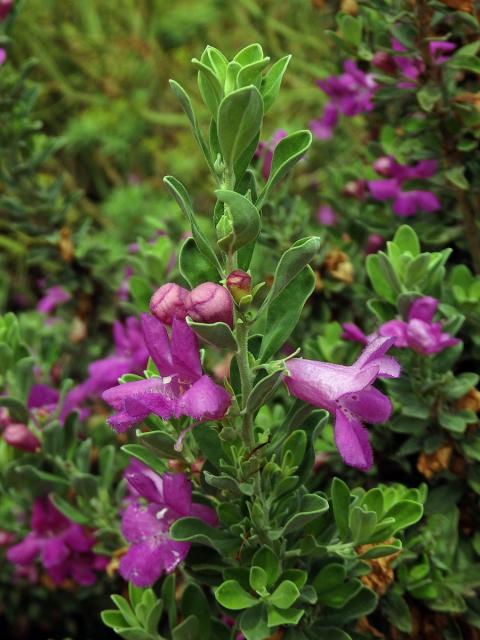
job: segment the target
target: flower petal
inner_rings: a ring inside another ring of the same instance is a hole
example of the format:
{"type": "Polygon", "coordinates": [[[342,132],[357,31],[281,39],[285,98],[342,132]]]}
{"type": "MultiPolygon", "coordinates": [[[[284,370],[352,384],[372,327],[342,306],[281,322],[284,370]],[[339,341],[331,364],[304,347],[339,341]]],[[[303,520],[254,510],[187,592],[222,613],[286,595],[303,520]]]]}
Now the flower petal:
{"type": "Polygon", "coordinates": [[[227,391],[222,387],[214,383],[209,376],[203,375],[178,399],[176,409],[176,417],[186,415],[196,420],[216,420],[222,418],[225,414],[230,406],[231,398],[227,391]]]}
{"type": "Polygon", "coordinates": [[[174,319],[172,326],[172,354],[175,371],[182,379],[191,382],[197,380],[202,374],[202,370],[199,353],[198,342],[196,335],[186,322],[182,320],[174,319]]]}
{"type": "Polygon", "coordinates": [[[126,540],[133,543],[139,543],[154,537],[168,532],[169,525],[167,522],[157,518],[159,508],[157,504],[152,504],[147,507],[137,504],[130,504],[125,510],[122,515],[122,520],[121,531],[126,540]]]}
{"type": "Polygon", "coordinates": [[[26,565],[32,563],[41,550],[41,541],[35,534],[30,533],[19,543],[9,548],[6,553],[7,559],[14,564],[26,565]]]}
{"type": "Polygon", "coordinates": [[[361,390],[370,385],[378,374],[379,368],[375,364],[364,368],[353,366],[338,365],[303,359],[294,358],[288,361],[286,365],[290,375],[284,379],[286,385],[292,395],[314,406],[325,408],[333,413],[336,409],[336,400],[343,395],[361,390]]]}
{"type": "Polygon", "coordinates": [[[189,543],[176,542],[164,537],[163,539],[149,540],[131,546],[127,553],[122,557],[119,567],[119,571],[123,578],[131,582],[138,587],[147,587],[153,585],[165,571],[172,572],[176,567],[186,556],[190,547],[189,543]]]}
{"type": "Polygon", "coordinates": [[[335,439],[336,445],[345,463],[361,470],[366,471],[371,468],[373,461],[373,455],[367,431],[360,422],[351,416],[347,416],[343,411],[340,410],[335,413],[335,439]]]}
{"type": "Polygon", "coordinates": [[[357,416],[362,420],[375,424],[384,422],[389,419],[392,412],[392,405],[390,399],[375,388],[371,387],[355,394],[348,394],[339,399],[341,407],[347,409],[346,414],[349,412],[357,416]]]}
{"type": "Polygon", "coordinates": [[[430,296],[424,296],[415,300],[410,307],[408,315],[408,319],[411,320],[416,319],[421,320],[427,323],[431,323],[438,307],[438,300],[430,296]]]}
{"type": "Polygon", "coordinates": [[[161,376],[165,377],[174,375],[176,372],[173,362],[171,348],[166,328],[157,318],[149,314],[143,313],[141,316],[141,321],[144,338],[149,352],[158,369],[161,376]]]}

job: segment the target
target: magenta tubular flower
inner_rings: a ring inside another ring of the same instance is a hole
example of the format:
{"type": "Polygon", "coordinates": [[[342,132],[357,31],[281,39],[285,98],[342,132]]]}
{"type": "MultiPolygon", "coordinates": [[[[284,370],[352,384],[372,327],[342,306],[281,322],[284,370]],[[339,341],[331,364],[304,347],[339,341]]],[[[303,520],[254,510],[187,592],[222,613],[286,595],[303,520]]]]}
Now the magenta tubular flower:
{"type": "Polygon", "coordinates": [[[7,53],[5,49],[4,48],[0,48],[0,66],[1,66],[6,62],[7,58],[7,53]]]}
{"type": "Polygon", "coordinates": [[[338,222],[338,216],[335,210],[331,206],[327,205],[321,205],[317,211],[316,215],[318,222],[326,226],[335,226],[338,222]]]}
{"type": "Polygon", "coordinates": [[[268,180],[270,174],[273,157],[273,152],[280,141],[287,136],[287,132],[283,129],[279,129],[274,132],[272,138],[268,141],[262,141],[260,142],[256,151],[255,156],[259,158],[263,158],[262,173],[264,180],[268,180]]]}
{"type": "Polygon", "coordinates": [[[59,305],[63,304],[71,299],[71,294],[61,286],[57,285],[47,289],[44,296],[39,301],[36,308],[40,313],[51,314],[59,305]]]}
{"type": "Polygon", "coordinates": [[[362,470],[369,470],[373,463],[373,456],[367,432],[362,422],[381,423],[389,419],[392,409],[391,400],[372,386],[378,377],[387,378],[399,377],[400,367],[397,361],[390,356],[385,355],[394,342],[393,338],[377,337],[370,342],[353,365],[345,366],[304,359],[292,359],[286,363],[289,375],[285,378],[285,382],[292,395],[314,406],[324,408],[335,417],[335,439],[336,445],[345,463],[362,470]]]}
{"type": "Polygon", "coordinates": [[[207,282],[195,287],[189,294],[185,302],[187,313],[194,321],[205,323],[209,323],[222,322],[232,326],[233,322],[233,301],[231,295],[225,287],[211,282],[207,282]]]}
{"type": "Polygon", "coordinates": [[[57,586],[67,578],[71,578],[80,585],[92,585],[96,580],[96,571],[104,569],[109,559],[94,553],[92,549],[95,543],[95,539],[91,534],[84,531],[79,525],[72,522],[56,509],[48,498],[35,499],[33,506],[31,522],[31,532],[19,543],[9,548],[7,552],[7,559],[14,564],[23,567],[30,567],[37,558],[57,586]]]}
{"type": "Polygon", "coordinates": [[[36,436],[29,430],[27,426],[21,423],[11,423],[4,429],[2,436],[4,441],[9,445],[17,449],[27,452],[34,452],[38,450],[40,446],[40,442],[36,436]]]}
{"type": "Polygon", "coordinates": [[[153,315],[164,324],[171,326],[175,318],[184,320],[187,314],[185,303],[189,293],[188,290],[174,283],[167,283],[159,288],[153,295],[150,302],[150,310],[153,315]]]}
{"type": "Polygon", "coordinates": [[[415,190],[398,193],[393,203],[393,212],[397,215],[403,217],[409,217],[417,214],[418,213],[431,213],[437,211],[442,207],[436,195],[429,191],[415,190]]]}
{"type": "Polygon", "coordinates": [[[379,330],[380,335],[392,337],[395,341],[395,346],[399,348],[408,348],[423,355],[433,355],[451,346],[457,345],[461,341],[443,332],[441,323],[433,320],[438,307],[438,302],[434,297],[426,296],[415,300],[411,305],[408,315],[407,322],[400,320],[393,320],[383,324],[379,330]]]}
{"type": "Polygon", "coordinates": [[[122,432],[144,420],[151,412],[165,420],[186,415],[197,421],[222,419],[230,404],[230,396],[225,389],[214,383],[209,376],[202,374],[197,338],[193,332],[184,321],[174,319],[172,329],[171,339],[169,339],[165,326],[152,316],[143,313],[142,322],[145,341],[150,354],[161,376],[122,384],[107,390],[102,395],[103,399],[118,412],[108,420],[109,424],[118,432],[122,432]]]}
{"type": "Polygon", "coordinates": [[[8,15],[10,12],[13,6],[13,0],[0,0],[0,22],[4,20],[8,15]]]}
{"type": "Polygon", "coordinates": [[[192,485],[184,474],[165,473],[160,476],[149,469],[132,468],[126,475],[132,494],[145,500],[147,504],[142,504],[139,500],[128,505],[122,516],[122,534],[130,544],[129,550],[121,559],[119,569],[121,575],[138,587],[147,587],[153,585],[163,573],[171,573],[185,558],[190,548],[190,543],[173,541],[169,536],[169,529],[174,522],[183,517],[194,516],[214,527],[217,523],[216,515],[212,508],[192,502],[192,485]]]}

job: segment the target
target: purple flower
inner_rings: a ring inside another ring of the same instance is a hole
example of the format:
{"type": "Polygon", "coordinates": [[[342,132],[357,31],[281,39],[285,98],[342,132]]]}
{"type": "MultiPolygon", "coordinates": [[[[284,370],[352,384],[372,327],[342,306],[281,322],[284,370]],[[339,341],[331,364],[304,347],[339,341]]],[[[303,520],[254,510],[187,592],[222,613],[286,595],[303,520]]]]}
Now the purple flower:
{"type": "Polygon", "coordinates": [[[222,322],[232,326],[233,322],[233,301],[231,296],[226,288],[218,284],[210,282],[206,282],[201,284],[193,289],[188,295],[185,301],[185,305],[187,313],[194,321],[208,323],[222,322]]]}
{"type": "Polygon", "coordinates": [[[33,506],[31,522],[31,532],[19,543],[9,548],[7,552],[7,559],[14,564],[29,568],[38,558],[56,585],[60,585],[66,578],[70,578],[80,585],[92,585],[96,580],[95,572],[104,569],[108,560],[103,556],[95,554],[92,550],[96,540],[91,534],[84,531],[79,525],[72,522],[56,509],[48,498],[35,499],[33,506]]]}
{"type": "Polygon", "coordinates": [[[230,396],[225,389],[215,384],[209,376],[203,374],[199,355],[197,337],[184,321],[174,319],[170,339],[164,325],[151,315],[142,314],[142,326],[146,344],[150,354],[161,376],[122,384],[107,390],[102,395],[103,399],[115,409],[117,413],[109,419],[109,424],[117,431],[122,432],[139,423],[153,413],[165,420],[186,415],[197,421],[222,419],[230,404],[230,396]]]}
{"type": "MultiPolygon", "coordinates": [[[[413,54],[412,56],[402,55],[395,55],[391,57],[385,54],[383,56],[373,60],[374,65],[389,73],[399,72],[406,80],[399,82],[397,87],[407,89],[416,88],[418,79],[425,70],[425,64],[420,56],[413,54]]],[[[454,43],[443,41],[431,41],[428,45],[433,64],[439,66],[450,59],[450,54],[457,48],[454,43]]],[[[391,44],[394,51],[401,54],[406,54],[408,49],[396,39],[392,39],[391,44]]]]}
{"type": "Polygon", "coordinates": [[[318,86],[330,99],[326,106],[323,117],[310,123],[311,132],[318,138],[325,139],[331,138],[340,114],[350,117],[363,113],[371,111],[374,107],[373,99],[377,86],[372,74],[363,72],[352,59],[344,62],[342,74],[317,81],[318,86]]]}
{"type": "Polygon", "coordinates": [[[427,296],[415,300],[411,306],[408,315],[407,322],[400,320],[392,320],[383,324],[379,330],[380,335],[392,337],[395,341],[395,346],[401,348],[409,348],[423,355],[433,355],[448,347],[458,344],[460,340],[442,332],[442,323],[432,321],[438,307],[438,302],[435,298],[427,296]]]}
{"type": "Polygon", "coordinates": [[[362,422],[379,423],[389,420],[392,410],[391,400],[372,386],[377,377],[390,378],[399,377],[400,367],[397,361],[390,356],[385,355],[394,342],[393,338],[378,337],[370,342],[353,365],[347,366],[294,358],[286,363],[289,374],[284,380],[290,392],[298,398],[310,404],[327,410],[335,417],[335,439],[336,445],[344,461],[348,464],[362,470],[367,470],[373,465],[373,456],[367,433],[362,422]]]}
{"type": "Polygon", "coordinates": [[[450,59],[451,55],[450,54],[457,48],[455,44],[447,41],[433,41],[429,43],[430,54],[435,65],[440,65],[446,62],[450,59]]]}
{"type": "Polygon", "coordinates": [[[326,104],[322,117],[318,119],[310,121],[310,129],[313,135],[318,139],[327,140],[332,138],[334,130],[337,125],[339,117],[339,111],[337,107],[334,103],[330,102],[326,104]]]}
{"type": "Polygon", "coordinates": [[[184,320],[187,314],[185,303],[189,293],[188,290],[174,283],[167,283],[159,288],[153,295],[150,302],[150,311],[161,323],[168,325],[172,325],[174,318],[184,320]]]}
{"type": "MultiPolygon", "coordinates": [[[[58,390],[45,384],[35,384],[31,387],[28,399],[27,404],[31,417],[38,426],[44,422],[52,414],[57,411],[60,399],[60,394],[58,390]]],[[[79,385],[67,393],[59,412],[59,421],[63,424],[64,421],[71,412],[79,408],[80,404],[84,399],[84,395],[78,391],[82,385],[79,385]]],[[[84,410],[80,410],[80,415],[81,419],[87,418],[88,412],[84,410]]]]}
{"type": "Polygon", "coordinates": [[[327,205],[321,205],[317,211],[316,215],[318,222],[326,226],[335,226],[338,222],[338,216],[335,210],[331,206],[327,205]]]}
{"type": "Polygon", "coordinates": [[[163,573],[171,573],[186,556],[190,548],[190,543],[173,541],[169,536],[169,530],[172,524],[180,518],[191,516],[199,518],[211,526],[216,525],[217,519],[214,510],[204,505],[192,503],[192,485],[185,475],[180,473],[165,473],[160,476],[147,468],[139,469],[134,467],[127,472],[126,476],[131,492],[139,498],[143,498],[146,504],[138,500],[128,505],[122,516],[122,533],[126,540],[131,544],[128,551],[121,559],[119,569],[121,575],[138,587],[145,587],[153,585],[163,573]]]}
{"type": "Polygon", "coordinates": [[[36,308],[40,313],[49,314],[55,310],[57,306],[63,304],[71,299],[71,294],[61,286],[57,285],[47,289],[44,296],[39,301],[36,308]]]}
{"type": "Polygon", "coordinates": [[[4,48],[0,48],[0,66],[4,64],[6,62],[7,58],[7,53],[5,49],[4,48]]]}
{"type": "Polygon", "coordinates": [[[272,137],[269,141],[261,141],[259,144],[255,154],[259,158],[263,158],[262,171],[262,175],[265,180],[268,180],[270,174],[273,157],[273,152],[280,141],[287,136],[287,132],[283,128],[275,131],[272,137]]]}
{"type": "Polygon", "coordinates": [[[88,370],[89,376],[83,386],[84,396],[98,396],[106,390],[117,383],[119,378],[127,373],[132,373],[138,375],[142,374],[147,364],[149,354],[144,339],[141,324],[138,318],[131,316],[126,319],[124,324],[116,320],[113,326],[113,333],[115,348],[114,354],[105,358],[94,361],[89,365],[88,370]]]}
{"type": "Polygon", "coordinates": [[[385,179],[369,181],[368,186],[371,196],[376,200],[380,201],[393,200],[392,208],[394,213],[399,216],[406,217],[412,216],[419,212],[431,213],[440,209],[441,205],[436,195],[429,191],[419,190],[403,191],[403,185],[409,180],[422,180],[430,178],[436,173],[438,165],[436,161],[432,159],[423,160],[413,165],[403,165],[399,163],[391,156],[385,156],[377,159],[373,166],[376,172],[382,175],[385,179]]]}

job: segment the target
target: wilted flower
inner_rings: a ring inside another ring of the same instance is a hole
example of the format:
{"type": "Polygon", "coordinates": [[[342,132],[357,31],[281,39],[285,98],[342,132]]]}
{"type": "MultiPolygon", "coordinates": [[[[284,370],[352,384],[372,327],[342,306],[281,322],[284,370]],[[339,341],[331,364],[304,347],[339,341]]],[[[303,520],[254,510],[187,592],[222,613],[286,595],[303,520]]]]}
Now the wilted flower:
{"type": "Polygon", "coordinates": [[[103,399],[115,409],[117,413],[109,419],[109,424],[117,431],[122,432],[139,423],[153,413],[166,420],[172,417],[189,416],[197,421],[206,420],[217,420],[224,416],[230,404],[230,396],[225,389],[215,384],[209,376],[203,374],[199,355],[197,337],[184,321],[174,319],[170,339],[167,333],[165,326],[152,316],[143,313],[142,322],[145,341],[150,354],[158,369],[160,376],[155,376],[148,379],[125,383],[107,390],[102,394],[103,399]]]}
{"type": "Polygon", "coordinates": [[[289,375],[284,380],[290,392],[298,398],[310,404],[327,410],[335,417],[335,443],[345,463],[363,470],[367,470],[373,465],[373,456],[367,433],[362,422],[381,423],[389,419],[392,409],[391,400],[372,386],[378,377],[389,378],[399,377],[400,367],[395,359],[385,354],[394,342],[393,338],[378,337],[370,342],[353,365],[347,366],[296,358],[289,360],[286,364],[289,375]]]}
{"type": "Polygon", "coordinates": [[[367,240],[365,248],[365,253],[368,254],[376,253],[378,251],[385,245],[385,238],[378,234],[369,234],[367,240]]]}
{"type": "Polygon", "coordinates": [[[185,302],[187,313],[194,321],[208,323],[222,322],[232,326],[233,322],[233,301],[231,296],[226,288],[218,284],[211,282],[207,282],[201,284],[193,289],[188,295],[185,302]]]}
{"type": "Polygon", "coordinates": [[[434,322],[433,318],[438,308],[438,301],[434,298],[427,296],[415,300],[411,306],[408,315],[407,322],[400,320],[392,320],[382,325],[379,330],[380,335],[393,337],[395,341],[395,346],[401,348],[409,348],[423,355],[433,355],[448,347],[458,344],[460,340],[452,337],[448,334],[443,332],[441,322],[434,322]]]}
{"type": "Polygon", "coordinates": [[[310,122],[311,132],[319,139],[331,139],[340,114],[350,117],[370,111],[374,108],[373,99],[377,86],[372,74],[362,72],[353,60],[346,60],[343,66],[343,73],[338,76],[331,76],[323,80],[318,80],[317,83],[320,88],[330,99],[325,108],[322,118],[310,122]]]}
{"type": "Polygon", "coordinates": [[[133,467],[125,474],[132,493],[137,496],[137,500],[126,507],[122,517],[122,534],[131,545],[128,551],[120,560],[119,571],[122,576],[138,587],[149,587],[164,573],[171,573],[186,556],[190,547],[190,543],[173,541],[168,534],[171,525],[180,518],[188,516],[197,517],[213,527],[217,522],[216,514],[210,507],[192,502],[192,484],[183,473],[167,473],[158,475],[146,467],[142,469],[133,467]],[[139,502],[142,497],[147,503],[139,502]]]}
{"type": "Polygon", "coordinates": [[[61,584],[66,578],[70,578],[81,585],[92,585],[96,579],[95,571],[104,569],[108,561],[106,557],[97,554],[92,551],[95,541],[94,536],[86,531],[79,525],[72,522],[56,509],[48,498],[35,499],[32,512],[31,525],[32,531],[19,543],[9,548],[7,552],[7,559],[14,564],[29,567],[38,559],[56,585],[61,584]]]}
{"type": "Polygon", "coordinates": [[[187,312],[185,304],[189,293],[188,290],[174,283],[167,283],[159,288],[153,295],[150,302],[150,311],[162,323],[170,326],[175,318],[180,319],[185,319],[187,312]]]}

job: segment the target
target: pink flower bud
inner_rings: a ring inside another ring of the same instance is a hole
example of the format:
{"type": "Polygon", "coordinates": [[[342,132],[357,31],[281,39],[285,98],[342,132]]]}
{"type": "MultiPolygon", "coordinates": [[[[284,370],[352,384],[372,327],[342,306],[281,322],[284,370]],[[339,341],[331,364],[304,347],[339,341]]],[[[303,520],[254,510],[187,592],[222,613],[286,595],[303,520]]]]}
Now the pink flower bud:
{"type": "Polygon", "coordinates": [[[189,294],[188,290],[174,283],[169,283],[160,287],[153,295],[150,302],[150,310],[153,315],[163,323],[167,325],[171,325],[174,318],[180,319],[184,319],[187,314],[186,305],[186,301],[189,294]]]}
{"type": "Polygon", "coordinates": [[[243,270],[236,270],[231,272],[227,279],[226,284],[235,302],[239,303],[244,296],[250,295],[252,282],[251,276],[243,270]]]}
{"type": "Polygon", "coordinates": [[[11,10],[13,6],[13,0],[0,0],[0,21],[4,20],[7,17],[11,10]]]}
{"type": "Polygon", "coordinates": [[[28,452],[35,452],[40,446],[40,442],[32,432],[28,429],[26,425],[19,423],[13,423],[6,427],[3,433],[3,439],[11,446],[17,449],[28,452]]]}
{"type": "Polygon", "coordinates": [[[200,285],[193,289],[187,297],[186,304],[187,313],[194,321],[208,323],[223,322],[231,326],[233,323],[233,303],[232,298],[227,289],[220,285],[211,282],[207,282],[200,285]]]}

